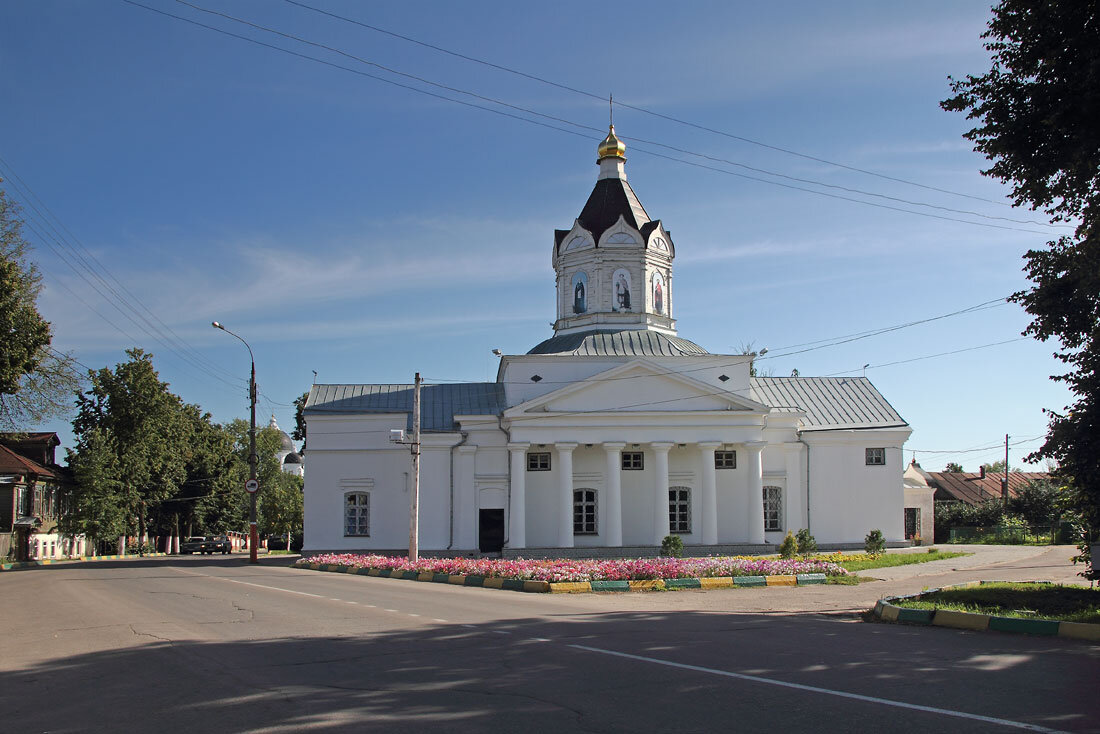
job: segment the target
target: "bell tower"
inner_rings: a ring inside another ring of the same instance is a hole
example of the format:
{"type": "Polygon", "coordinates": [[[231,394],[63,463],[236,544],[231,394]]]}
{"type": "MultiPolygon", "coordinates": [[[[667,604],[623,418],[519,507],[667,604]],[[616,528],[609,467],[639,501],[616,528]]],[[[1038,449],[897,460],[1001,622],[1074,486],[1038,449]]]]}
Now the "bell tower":
{"type": "Polygon", "coordinates": [[[570,230],[555,230],[553,262],[557,277],[557,316],[554,325],[556,335],[595,330],[607,331],[646,330],[676,336],[673,315],[672,262],[675,252],[670,235],[659,220],[651,219],[628,182],[625,173],[625,145],[616,135],[612,124],[608,134],[598,146],[598,177],[593,191],[570,230]]]}

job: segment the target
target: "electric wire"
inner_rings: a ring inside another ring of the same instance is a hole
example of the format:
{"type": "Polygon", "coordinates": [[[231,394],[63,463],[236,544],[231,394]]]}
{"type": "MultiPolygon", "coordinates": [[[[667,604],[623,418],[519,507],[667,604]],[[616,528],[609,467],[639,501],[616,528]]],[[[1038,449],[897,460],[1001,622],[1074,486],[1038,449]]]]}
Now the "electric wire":
{"type": "MultiPolygon", "coordinates": [[[[588,139],[583,133],[525,117],[502,110],[450,97],[329,61],[225,30],[131,0],[121,0],[126,3],[164,16],[253,44],[405,89],[420,94],[514,119],[531,124],[588,139]]],[[[638,151],[650,156],[762,183],[872,207],[919,216],[970,225],[1047,236],[1047,232],[982,222],[978,222],[897,207],[770,180],[667,155],[641,147],[635,147],[638,151]]],[[[547,117],[552,117],[521,107],[529,114],[547,117]]],[[[582,128],[589,127],[568,121],[567,124],[582,128]]],[[[518,108],[514,105],[495,101],[493,103],[518,108]]],[[[1063,226],[1041,223],[1036,223],[1040,226],[1063,226]]],[[[926,206],[918,202],[911,202],[915,206],[926,206]]],[[[461,92],[476,97],[481,97],[472,93],[461,92]]]]}
{"type": "MultiPolygon", "coordinates": [[[[1003,206],[1012,207],[1009,203],[928,185],[837,162],[774,145],[663,114],[646,108],[612,100],[612,104],[671,122],[789,155],[878,178],[937,192],[1003,206]]],[[[467,55],[405,35],[312,6],[297,0],[283,0],[289,4],[314,12],[458,58],[603,102],[609,98],[536,75],[467,55]]]]}

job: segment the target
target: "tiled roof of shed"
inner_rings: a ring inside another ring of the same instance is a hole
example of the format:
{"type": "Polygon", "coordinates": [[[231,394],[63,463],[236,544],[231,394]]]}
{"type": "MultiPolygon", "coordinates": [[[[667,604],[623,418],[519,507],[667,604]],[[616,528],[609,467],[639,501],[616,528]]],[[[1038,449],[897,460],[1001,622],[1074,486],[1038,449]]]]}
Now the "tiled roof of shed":
{"type": "Polygon", "coordinates": [[[540,355],[563,354],[585,356],[676,356],[709,354],[705,349],[685,339],[647,330],[591,330],[551,337],[533,348],[527,353],[540,355]]]}
{"type": "MultiPolygon", "coordinates": [[[[983,479],[980,473],[964,472],[928,472],[928,483],[935,488],[934,500],[958,500],[974,506],[988,499],[1001,499],[1001,483],[1005,476],[1003,472],[987,473],[983,479]]],[[[1044,472],[1009,472],[1009,496],[1013,497],[1030,482],[1049,478],[1049,474],[1044,472]]]]}
{"type": "Polygon", "coordinates": [[[781,412],[805,411],[806,415],[802,420],[803,430],[831,430],[849,428],[883,428],[908,426],[906,422],[865,377],[751,377],[750,382],[752,399],[770,406],[781,412]]]}
{"type": "MultiPolygon", "coordinates": [[[[497,415],[503,411],[505,402],[503,386],[496,382],[425,385],[421,387],[421,428],[426,431],[450,431],[455,429],[454,415],[497,415]]],[[[411,430],[414,386],[410,384],[351,384],[347,385],[319,384],[311,388],[304,411],[308,414],[343,413],[408,413],[407,428],[411,430]]]]}

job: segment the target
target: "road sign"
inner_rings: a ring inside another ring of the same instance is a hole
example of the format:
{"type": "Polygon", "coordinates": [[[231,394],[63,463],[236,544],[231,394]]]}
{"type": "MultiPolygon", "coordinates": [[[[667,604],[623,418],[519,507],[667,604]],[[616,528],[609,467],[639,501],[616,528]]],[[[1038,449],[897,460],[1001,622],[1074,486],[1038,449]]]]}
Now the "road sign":
{"type": "Polygon", "coordinates": [[[258,481],[255,479],[248,479],[245,484],[245,488],[248,493],[254,493],[258,491],[259,485],[258,481]]]}

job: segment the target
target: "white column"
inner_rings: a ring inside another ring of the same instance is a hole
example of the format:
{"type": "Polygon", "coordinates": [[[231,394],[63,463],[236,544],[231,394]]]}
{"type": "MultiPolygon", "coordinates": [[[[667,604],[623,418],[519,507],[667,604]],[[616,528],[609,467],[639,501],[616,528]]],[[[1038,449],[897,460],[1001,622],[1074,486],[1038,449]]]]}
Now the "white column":
{"type": "Polygon", "coordinates": [[[715,451],[722,445],[716,442],[698,443],[700,451],[700,471],[702,496],[699,504],[701,516],[700,520],[701,536],[701,544],[706,545],[716,545],[718,541],[718,526],[715,457],[715,451]]]}
{"type": "Polygon", "coordinates": [[[475,464],[476,446],[463,445],[458,447],[457,468],[455,475],[453,517],[453,549],[468,550],[476,547],[475,532],[477,521],[477,503],[475,483],[475,464]]]}
{"type": "Polygon", "coordinates": [[[654,443],[650,445],[654,451],[655,465],[654,503],[654,531],[655,545],[660,546],[664,538],[670,534],[669,511],[669,480],[668,453],[673,445],[672,443],[654,443]]]}
{"type": "Polygon", "coordinates": [[[515,549],[521,549],[526,547],[525,534],[525,481],[527,465],[526,458],[526,452],[529,447],[529,443],[508,443],[511,461],[510,491],[509,547],[515,549]]]}
{"type": "Polygon", "coordinates": [[[606,540],[606,545],[610,547],[622,547],[621,459],[621,453],[626,443],[603,443],[606,459],[606,488],[603,506],[604,523],[603,529],[606,540]]]}
{"type": "Polygon", "coordinates": [[[568,548],[574,546],[573,515],[573,468],[572,453],[578,444],[574,443],[554,443],[557,451],[557,468],[559,485],[558,547],[568,548]]]}
{"type": "Polygon", "coordinates": [[[748,455],[748,479],[746,507],[747,536],[746,542],[750,544],[765,544],[763,501],[762,452],[767,442],[763,441],[755,441],[744,444],[748,455]]]}

